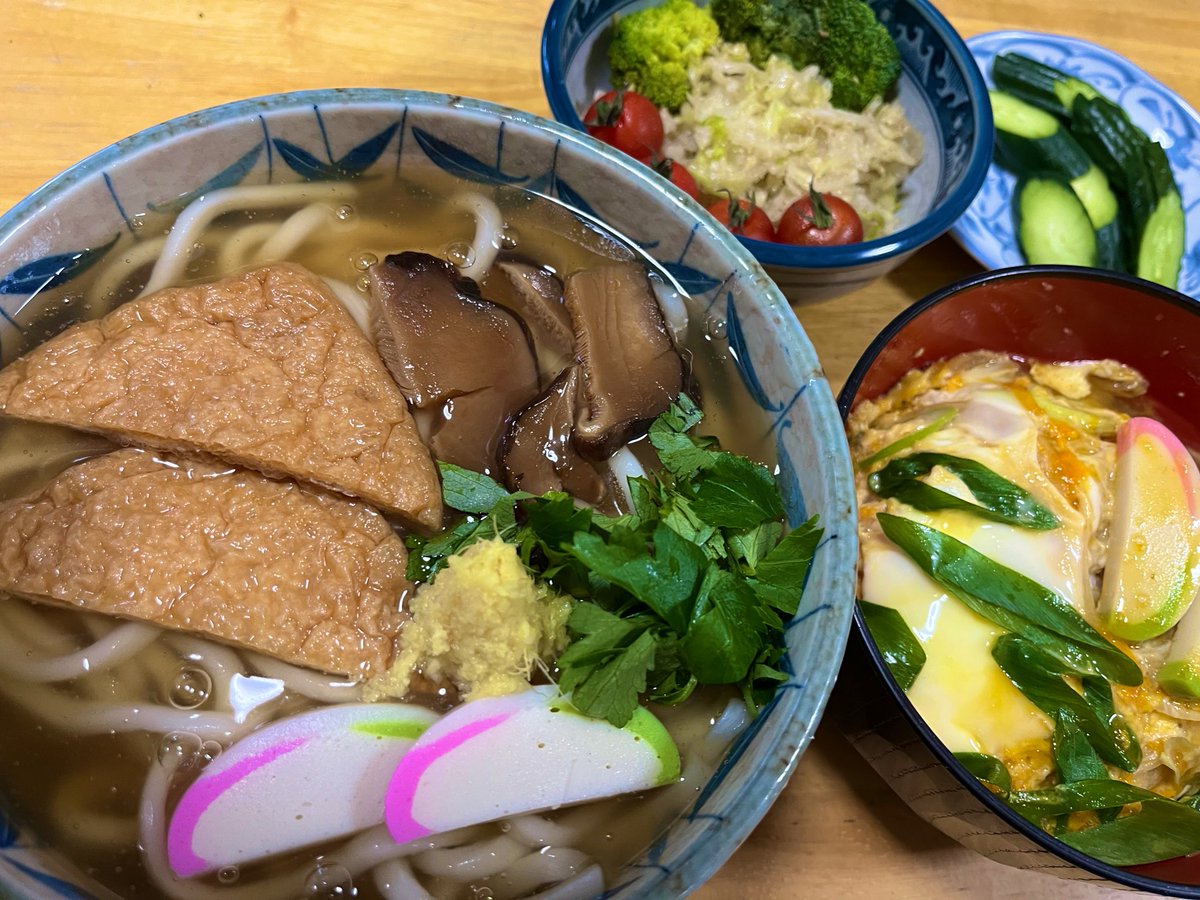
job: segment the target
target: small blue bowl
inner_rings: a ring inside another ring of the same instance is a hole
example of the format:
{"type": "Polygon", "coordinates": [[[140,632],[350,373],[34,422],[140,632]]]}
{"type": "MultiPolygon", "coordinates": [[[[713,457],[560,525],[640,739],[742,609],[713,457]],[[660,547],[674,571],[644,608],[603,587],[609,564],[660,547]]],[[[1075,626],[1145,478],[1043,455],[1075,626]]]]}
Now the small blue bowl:
{"type": "MultiPolygon", "coordinates": [[[[779,667],[789,674],[757,718],[738,737],[684,811],[637,860],[610,875],[604,896],[615,900],[686,895],[697,888],[736,850],[782,790],[813,733],[832,689],[847,637],[853,605],[857,548],[849,451],[832,392],[811,344],[788,305],[744,247],[669,184],[629,157],[558,123],[485,102],[436,94],[380,89],[301,91],[231,103],[160,124],[106,148],[51,180],[0,218],[0,360],[8,362],[21,351],[21,330],[45,311],[40,291],[69,284],[91,267],[108,265],[149,238],[138,225],[148,210],[176,209],[217,188],[361,178],[383,191],[396,180],[454,176],[468,183],[514,185],[546,196],[608,226],[637,244],[707,311],[717,352],[731,354],[749,402],[762,408],[766,441],[772,444],[789,519],[794,525],[816,514],[824,528],[799,609],[787,629],[779,667]]],[[[110,896],[34,830],[0,792],[0,896],[28,900],[110,896]]]]}
{"type": "MultiPolygon", "coordinates": [[[[945,18],[926,0],[867,0],[898,45],[902,66],[897,95],[908,117],[924,139],[925,157],[904,183],[896,232],[867,242],[830,248],[812,248],[741,239],[792,303],[819,300],[851,292],[894,269],[918,249],[949,230],[971,202],[985,179],[992,154],[993,124],[984,80],[963,40],[945,18]]],[[[542,43],[542,80],[553,115],[562,123],[584,130],[581,117],[598,92],[611,88],[606,54],[613,17],[655,4],[660,0],[553,0],[544,28],[542,43]]]]}

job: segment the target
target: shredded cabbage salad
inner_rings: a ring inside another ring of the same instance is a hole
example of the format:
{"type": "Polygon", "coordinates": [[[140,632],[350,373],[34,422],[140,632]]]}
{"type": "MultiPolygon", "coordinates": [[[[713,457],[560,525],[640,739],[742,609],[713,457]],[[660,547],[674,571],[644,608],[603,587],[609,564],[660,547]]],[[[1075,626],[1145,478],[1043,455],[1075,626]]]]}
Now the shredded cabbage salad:
{"type": "Polygon", "coordinates": [[[811,181],[817,190],[839,196],[858,210],[867,239],[893,231],[901,183],[922,158],[922,138],[907,120],[899,103],[874,100],[860,113],[837,109],[830,102],[831,86],[814,65],[798,71],[788,61],[773,55],[762,69],[752,63],[745,45],[722,42],[690,69],[690,94],[677,115],[662,109],[665,136],[663,154],[686,165],[705,193],[731,192],[735,197],[748,196],[775,222],[793,201],[807,194],[811,181]]]}

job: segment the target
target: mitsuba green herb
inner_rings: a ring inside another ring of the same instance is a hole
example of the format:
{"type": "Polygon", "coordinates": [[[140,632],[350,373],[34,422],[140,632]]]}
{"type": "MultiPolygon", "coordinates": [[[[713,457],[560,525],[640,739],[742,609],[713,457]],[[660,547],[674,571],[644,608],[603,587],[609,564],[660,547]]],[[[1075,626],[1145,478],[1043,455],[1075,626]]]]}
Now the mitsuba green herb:
{"type": "Polygon", "coordinates": [[[449,557],[476,541],[498,537],[514,544],[533,577],[579,600],[567,623],[573,641],[558,659],[559,682],[581,712],[620,725],[627,723],[643,696],[661,703],[680,703],[700,684],[737,684],[750,710],[756,712],[788,676],[780,668],[784,622],[795,614],[821,531],[815,517],[785,534],[783,505],[773,475],[763,465],[720,449],[714,438],[690,434],[703,415],[691,399],[683,395],[650,426],[649,435],[664,471],[630,480],[634,510],[616,518],[578,507],[567,494],[510,492],[485,475],[441,463],[445,504],[468,515],[462,522],[432,538],[410,536],[409,578],[431,580],[449,557]]]}

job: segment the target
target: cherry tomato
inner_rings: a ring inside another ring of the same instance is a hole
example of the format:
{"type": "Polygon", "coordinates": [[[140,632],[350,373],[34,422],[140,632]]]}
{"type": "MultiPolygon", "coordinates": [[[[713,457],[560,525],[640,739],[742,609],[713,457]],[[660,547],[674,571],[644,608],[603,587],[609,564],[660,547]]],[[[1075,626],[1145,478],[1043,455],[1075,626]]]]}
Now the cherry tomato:
{"type": "Polygon", "coordinates": [[[723,198],[707,205],[708,212],[729,229],[733,234],[764,241],[775,241],[775,230],[766,214],[749,199],[739,197],[734,205],[729,198],[723,198]]]}
{"type": "Polygon", "coordinates": [[[781,216],[776,231],[777,242],[809,246],[830,246],[861,242],[863,238],[863,227],[860,217],[851,205],[835,195],[820,193],[810,186],[809,195],[794,202],[781,216]]]}
{"type": "Polygon", "coordinates": [[[699,199],[699,192],[697,183],[686,167],[674,160],[663,157],[653,163],[653,168],[661,175],[666,178],[694,199],[699,199]]]}
{"type": "Polygon", "coordinates": [[[663,135],[662,122],[657,107],[643,96],[631,90],[608,91],[595,101],[588,110],[583,120],[589,134],[643,162],[647,162],[661,150],[663,135]]]}

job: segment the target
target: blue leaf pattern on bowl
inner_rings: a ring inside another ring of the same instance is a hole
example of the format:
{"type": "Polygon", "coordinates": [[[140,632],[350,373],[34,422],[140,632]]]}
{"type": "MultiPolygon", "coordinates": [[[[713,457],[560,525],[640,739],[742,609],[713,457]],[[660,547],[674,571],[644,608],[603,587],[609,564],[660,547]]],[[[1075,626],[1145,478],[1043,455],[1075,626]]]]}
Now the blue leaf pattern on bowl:
{"type": "MultiPolygon", "coordinates": [[[[1189,250],[1185,253],[1177,287],[1183,293],[1200,297],[1200,151],[1200,117],[1182,98],[1123,57],[1106,48],[1076,38],[1022,31],[1006,31],[977,35],[966,42],[990,86],[992,59],[1001,52],[1017,52],[1082,78],[1123,107],[1137,126],[1164,146],[1184,204],[1189,250]]],[[[1015,227],[1011,207],[1016,178],[993,163],[975,200],[951,230],[955,239],[985,267],[998,268],[1019,265],[1024,261],[1015,237],[1015,227]]]]}
{"type": "Polygon", "coordinates": [[[30,295],[62,285],[94,265],[117,241],[119,234],[101,246],[51,255],[34,260],[19,267],[0,279],[0,295],[30,295]]]}
{"type": "Polygon", "coordinates": [[[795,465],[783,439],[785,431],[791,427],[791,420],[785,420],[776,431],[776,448],[779,471],[776,477],[776,481],[784,500],[789,527],[794,528],[808,520],[808,514],[795,465]]]}
{"type": "Polygon", "coordinates": [[[599,219],[598,215],[590,204],[569,184],[560,177],[552,175],[551,180],[556,190],[557,196],[569,206],[589,217],[599,219]]]}
{"type": "Polygon", "coordinates": [[[68,881],[14,859],[8,859],[7,862],[14,868],[23,873],[49,891],[53,891],[55,896],[64,900],[96,900],[95,895],[91,893],[78,888],[68,881]]]}
{"type": "Polygon", "coordinates": [[[2,810],[0,810],[0,850],[10,848],[16,844],[18,833],[15,823],[12,822],[2,810]]]}
{"type": "Polygon", "coordinates": [[[339,159],[336,164],[345,177],[356,177],[364,172],[377,161],[388,146],[400,127],[401,122],[397,121],[372,137],[365,140],[350,150],[339,159]]]}
{"type": "MultiPolygon", "coordinates": [[[[399,128],[400,123],[396,122],[353,148],[336,161],[323,162],[310,152],[286,140],[275,138],[273,142],[282,159],[290,168],[307,181],[329,181],[353,178],[361,174],[378,160],[399,128]]],[[[322,123],[322,135],[326,134],[322,123]]]]}
{"type": "Polygon", "coordinates": [[[307,181],[337,180],[342,176],[337,172],[335,163],[326,163],[321,161],[314,155],[294,144],[280,138],[274,138],[273,143],[282,160],[295,172],[307,181]]]}
{"type": "Polygon", "coordinates": [[[679,262],[665,262],[660,265],[666,270],[685,292],[693,296],[698,296],[706,293],[720,286],[722,281],[695,268],[679,262]]]}
{"type": "Polygon", "coordinates": [[[719,788],[765,723],[769,721],[771,712],[785,694],[785,685],[779,687],[768,703],[762,707],[758,714],[738,736],[713,774],[700,792],[687,818],[704,817],[704,813],[700,812],[708,800],[719,788]]]}
{"type": "Polygon", "coordinates": [[[257,144],[229,166],[219,172],[197,188],[173,199],[159,203],[151,203],[146,206],[149,210],[155,212],[176,213],[204,194],[220,189],[234,186],[240,183],[253,168],[257,162],[264,148],[269,146],[265,140],[257,144]]]}
{"type": "MultiPolygon", "coordinates": [[[[41,856],[37,845],[22,839],[22,835],[16,823],[0,809],[0,872],[7,866],[38,886],[38,897],[51,896],[65,900],[95,900],[92,893],[64,878],[47,872],[42,867],[31,864],[41,856]]],[[[0,878],[0,896],[9,896],[4,890],[4,880],[0,878]]]]}
{"type": "Polygon", "coordinates": [[[773,404],[767,397],[753,365],[732,292],[728,292],[725,311],[726,323],[726,332],[735,365],[750,396],[759,407],[768,411],[778,411],[783,408],[781,404],[773,404]]]}
{"type": "Polygon", "coordinates": [[[436,137],[424,129],[414,126],[412,130],[412,135],[431,161],[446,172],[471,181],[486,183],[523,184],[530,178],[524,175],[511,175],[502,171],[499,164],[500,151],[502,147],[502,129],[498,138],[497,165],[491,165],[446,141],[436,137]]]}

